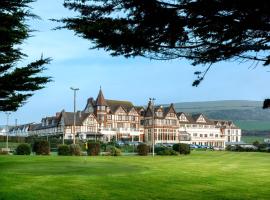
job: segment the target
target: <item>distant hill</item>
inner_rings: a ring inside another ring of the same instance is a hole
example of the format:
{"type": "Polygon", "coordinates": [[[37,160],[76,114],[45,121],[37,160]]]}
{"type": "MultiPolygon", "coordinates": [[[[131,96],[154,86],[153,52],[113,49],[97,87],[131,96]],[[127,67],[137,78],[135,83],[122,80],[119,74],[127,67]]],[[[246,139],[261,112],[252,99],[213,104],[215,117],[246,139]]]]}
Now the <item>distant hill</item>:
{"type": "Polygon", "coordinates": [[[190,102],[176,103],[174,104],[177,112],[196,113],[204,113],[208,118],[213,119],[218,119],[231,120],[235,122],[238,126],[244,130],[255,131],[253,130],[261,131],[270,130],[270,109],[265,109],[267,110],[262,109],[263,102],[259,101],[234,100],[226,100],[224,101],[217,101],[195,102],[190,102]]]}

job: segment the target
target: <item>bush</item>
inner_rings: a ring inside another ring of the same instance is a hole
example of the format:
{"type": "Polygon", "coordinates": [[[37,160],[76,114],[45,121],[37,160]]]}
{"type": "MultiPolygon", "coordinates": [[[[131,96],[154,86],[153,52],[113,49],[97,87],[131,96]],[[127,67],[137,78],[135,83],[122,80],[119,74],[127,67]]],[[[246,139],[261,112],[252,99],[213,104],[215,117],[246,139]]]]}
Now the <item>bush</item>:
{"type": "Polygon", "coordinates": [[[80,156],[81,154],[81,147],[77,144],[72,144],[69,146],[70,152],[70,154],[74,156],[80,156]]]}
{"type": "Polygon", "coordinates": [[[163,146],[157,146],[159,147],[155,147],[155,152],[157,155],[161,155],[160,151],[161,152],[162,152],[167,149],[169,149],[167,147],[163,146]]]}
{"type": "Polygon", "coordinates": [[[36,154],[37,155],[48,155],[50,154],[50,150],[48,141],[35,141],[33,146],[33,150],[36,154]]]}
{"type": "Polygon", "coordinates": [[[233,146],[229,145],[227,146],[226,146],[225,150],[230,151],[232,151],[234,149],[233,146]]]}
{"type": "Polygon", "coordinates": [[[100,151],[100,143],[96,142],[88,142],[88,145],[87,154],[91,156],[95,156],[99,155],[100,151]]]}
{"type": "Polygon", "coordinates": [[[58,145],[58,155],[65,156],[71,155],[69,146],[65,144],[63,145],[58,145]]]}
{"type": "Polygon", "coordinates": [[[31,153],[31,148],[29,144],[23,143],[21,144],[19,144],[16,149],[16,154],[19,155],[30,155],[31,153]]]}
{"type": "Polygon", "coordinates": [[[171,149],[165,149],[161,151],[159,151],[158,150],[157,155],[178,155],[179,153],[171,149]]]}
{"type": "Polygon", "coordinates": [[[190,148],[189,144],[179,143],[178,144],[174,144],[173,146],[173,150],[180,153],[180,154],[184,154],[185,155],[190,154],[190,148]]]}
{"type": "Polygon", "coordinates": [[[147,156],[149,152],[149,146],[146,146],[148,145],[141,143],[143,144],[139,144],[137,147],[137,149],[138,155],[145,156],[147,156]]]}
{"type": "Polygon", "coordinates": [[[114,147],[110,147],[109,151],[109,155],[114,156],[121,156],[122,153],[120,149],[116,147],[112,146],[114,147]]]}

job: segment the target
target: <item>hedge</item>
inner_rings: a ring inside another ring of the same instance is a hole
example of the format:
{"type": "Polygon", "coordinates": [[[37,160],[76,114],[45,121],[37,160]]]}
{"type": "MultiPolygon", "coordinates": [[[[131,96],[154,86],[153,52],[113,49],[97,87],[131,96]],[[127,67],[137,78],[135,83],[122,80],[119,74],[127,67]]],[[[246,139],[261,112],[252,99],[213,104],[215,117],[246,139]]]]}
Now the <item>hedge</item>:
{"type": "Polygon", "coordinates": [[[190,148],[189,144],[179,143],[178,144],[174,144],[173,146],[173,150],[180,153],[180,154],[184,154],[185,155],[190,154],[190,148]]]}

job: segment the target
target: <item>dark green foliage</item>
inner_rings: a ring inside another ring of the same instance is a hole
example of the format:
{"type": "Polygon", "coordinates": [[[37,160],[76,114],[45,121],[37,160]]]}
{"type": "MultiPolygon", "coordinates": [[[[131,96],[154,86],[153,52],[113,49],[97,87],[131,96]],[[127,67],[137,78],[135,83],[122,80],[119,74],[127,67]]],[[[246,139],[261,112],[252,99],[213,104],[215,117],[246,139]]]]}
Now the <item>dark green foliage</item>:
{"type": "Polygon", "coordinates": [[[157,155],[165,155],[163,156],[170,155],[178,155],[179,153],[171,149],[166,149],[156,152],[157,155]]]}
{"type": "Polygon", "coordinates": [[[80,145],[76,144],[73,144],[69,145],[70,150],[70,154],[74,156],[80,156],[81,154],[81,149],[80,145]]]}
{"type": "Polygon", "coordinates": [[[265,109],[270,108],[270,99],[265,99],[263,105],[263,109],[265,109]]]}
{"type": "Polygon", "coordinates": [[[260,142],[258,141],[254,141],[253,144],[254,146],[258,147],[260,144],[260,142]]]}
{"type": "MultiPolygon", "coordinates": [[[[269,38],[270,4],[269,0],[254,1],[250,0],[245,1],[241,0],[181,0],[177,1],[155,0],[139,1],[121,0],[117,1],[109,0],[66,0],[64,6],[69,9],[78,12],[77,16],[58,20],[65,24],[64,28],[72,30],[85,39],[91,40],[94,44],[94,48],[103,48],[108,51],[114,56],[123,55],[127,57],[134,56],[141,56],[164,60],[169,59],[186,58],[192,60],[194,65],[198,64],[213,63],[234,58],[238,59],[260,61],[269,66],[270,61],[269,50],[269,38]]],[[[203,78],[205,73],[197,73],[199,83],[203,78]]]]}
{"type": "Polygon", "coordinates": [[[120,149],[116,147],[112,146],[113,147],[110,147],[109,151],[109,155],[114,156],[121,156],[122,153],[120,149]]]}
{"type": "Polygon", "coordinates": [[[31,148],[29,144],[25,143],[18,145],[16,149],[16,155],[30,155],[31,153],[31,148]]]}
{"type": "Polygon", "coordinates": [[[69,146],[64,144],[65,145],[59,145],[58,148],[58,155],[64,156],[68,156],[71,155],[70,148],[69,146]]]}
{"type": "Polygon", "coordinates": [[[137,151],[138,155],[143,156],[147,156],[149,152],[149,148],[150,149],[148,145],[141,143],[143,144],[139,144],[137,147],[137,151]]]}
{"type": "Polygon", "coordinates": [[[162,151],[169,149],[167,147],[163,146],[157,146],[159,147],[155,147],[155,153],[158,155],[160,155],[160,152],[164,152],[162,151]]]}
{"type": "Polygon", "coordinates": [[[259,148],[260,145],[257,146],[259,147],[254,146],[255,147],[249,147],[237,145],[234,146],[230,145],[226,147],[226,150],[230,151],[243,152],[253,152],[262,151],[266,151],[265,146],[263,149],[263,145],[261,149],[259,148]]]}
{"type": "Polygon", "coordinates": [[[100,154],[100,143],[98,142],[88,142],[87,154],[91,156],[96,156],[100,154]]]}
{"type": "Polygon", "coordinates": [[[45,69],[43,66],[49,63],[50,59],[41,57],[40,59],[30,63],[25,66],[19,66],[22,59],[26,57],[19,46],[29,37],[30,30],[26,23],[26,19],[37,17],[29,12],[29,4],[36,0],[1,0],[0,3],[0,64],[0,111],[16,111],[33,93],[35,91],[43,88],[46,83],[50,81],[50,77],[43,77],[39,75],[45,69]]]}
{"type": "Polygon", "coordinates": [[[180,153],[180,154],[184,154],[185,155],[190,154],[190,148],[189,144],[179,143],[178,144],[174,144],[173,146],[173,150],[180,153]]]}
{"type": "Polygon", "coordinates": [[[48,141],[35,141],[33,145],[33,152],[37,153],[35,154],[38,155],[49,155],[50,153],[50,149],[48,141]]]}
{"type": "Polygon", "coordinates": [[[225,148],[225,150],[230,151],[234,150],[233,149],[233,146],[229,145],[228,144],[225,148]]]}

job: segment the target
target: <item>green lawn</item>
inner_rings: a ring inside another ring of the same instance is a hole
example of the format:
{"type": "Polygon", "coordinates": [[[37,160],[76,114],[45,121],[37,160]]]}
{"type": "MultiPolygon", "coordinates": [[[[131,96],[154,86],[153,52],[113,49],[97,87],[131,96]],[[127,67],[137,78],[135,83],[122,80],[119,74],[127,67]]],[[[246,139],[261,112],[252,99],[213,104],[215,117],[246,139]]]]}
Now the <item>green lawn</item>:
{"type": "Polygon", "coordinates": [[[74,199],[78,200],[89,199],[97,200],[101,199],[108,200],[112,199],[119,200],[129,200],[136,199],[141,200],[158,199],[162,200],[173,199],[186,199],[190,200],[197,199],[208,199],[226,200],[241,199],[245,200],[250,199],[269,199],[270,193],[270,154],[264,153],[213,152],[209,151],[203,152],[194,152],[189,156],[158,157],[152,158],[151,156],[145,157],[133,156],[111,157],[100,156],[98,157],[70,157],[48,156],[0,156],[0,200],[7,200],[11,199],[36,200],[45,200],[74,199]]]}

